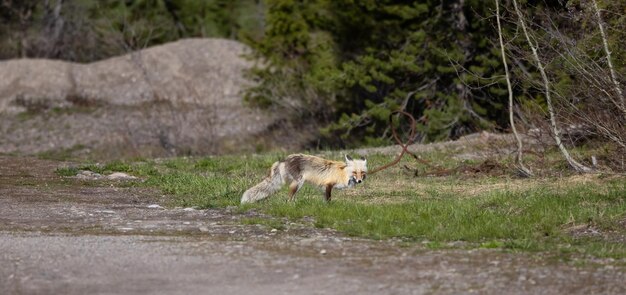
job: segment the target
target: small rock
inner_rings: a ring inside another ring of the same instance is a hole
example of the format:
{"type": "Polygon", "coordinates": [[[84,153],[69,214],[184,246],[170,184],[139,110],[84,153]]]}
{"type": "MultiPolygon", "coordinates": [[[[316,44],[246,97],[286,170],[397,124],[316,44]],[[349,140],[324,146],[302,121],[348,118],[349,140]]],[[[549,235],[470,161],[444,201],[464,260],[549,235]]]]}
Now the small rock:
{"type": "Polygon", "coordinates": [[[321,249],[323,250],[320,250],[320,254],[324,255],[328,253],[327,252],[325,249],[321,249]]]}
{"type": "Polygon", "coordinates": [[[82,179],[87,179],[91,180],[95,179],[99,179],[103,177],[101,174],[86,170],[81,170],[75,177],[75,178],[82,179]]]}
{"type": "Polygon", "coordinates": [[[119,228],[120,230],[127,231],[133,230],[133,228],[127,227],[122,227],[124,228],[119,228]]]}
{"type": "Polygon", "coordinates": [[[188,222],[183,222],[183,225],[189,225],[192,223],[188,222]]]}
{"type": "Polygon", "coordinates": [[[199,230],[202,232],[207,232],[210,230],[206,227],[199,227],[199,230]]]}
{"type": "Polygon", "coordinates": [[[129,175],[125,173],[120,172],[116,172],[106,176],[107,179],[112,180],[128,180],[137,179],[137,177],[129,175]]]}
{"type": "Polygon", "coordinates": [[[272,232],[276,232],[279,231],[275,228],[272,228],[271,231],[272,232]]]}
{"type": "Polygon", "coordinates": [[[116,212],[112,210],[96,210],[95,212],[99,213],[110,214],[115,214],[116,212]]]}
{"type": "Polygon", "coordinates": [[[163,209],[163,207],[157,204],[150,204],[152,205],[148,205],[147,208],[152,209],[163,209]]]}
{"type": "Polygon", "coordinates": [[[184,208],[183,211],[188,211],[186,212],[194,211],[197,209],[190,207],[187,208],[184,208]]]}

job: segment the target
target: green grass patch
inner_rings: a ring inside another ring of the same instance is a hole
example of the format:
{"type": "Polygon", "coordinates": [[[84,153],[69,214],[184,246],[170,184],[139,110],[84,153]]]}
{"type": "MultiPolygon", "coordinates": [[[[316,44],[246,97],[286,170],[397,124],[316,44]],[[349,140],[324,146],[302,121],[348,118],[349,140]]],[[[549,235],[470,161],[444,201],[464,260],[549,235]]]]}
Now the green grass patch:
{"type": "Polygon", "coordinates": [[[80,170],[76,167],[60,167],[62,168],[57,168],[56,171],[55,171],[57,175],[66,177],[75,176],[79,173],[80,170]]]}
{"type": "Polygon", "coordinates": [[[58,168],[54,171],[57,175],[66,177],[75,176],[82,170],[89,171],[105,175],[117,172],[122,172],[140,176],[153,176],[160,175],[156,167],[153,163],[143,162],[138,162],[131,164],[121,161],[113,161],[105,164],[83,164],[75,166],[61,167],[58,168]]]}
{"type": "Polygon", "coordinates": [[[356,203],[349,200],[341,200],[328,204],[314,198],[302,198],[294,204],[286,204],[281,200],[274,199],[259,205],[264,211],[273,215],[297,219],[307,216],[313,216],[320,227],[333,227],[350,234],[378,239],[401,237],[416,240],[424,239],[438,241],[465,241],[481,243],[491,243],[495,240],[524,239],[540,241],[553,237],[561,237],[565,225],[569,223],[594,224],[605,229],[616,230],[619,219],[624,217],[626,210],[624,188],[614,184],[614,188],[605,194],[585,186],[577,186],[561,194],[542,189],[534,189],[521,193],[495,192],[471,198],[461,199],[451,195],[434,198],[418,199],[396,204],[366,204],[356,203]]]}
{"type": "MultiPolygon", "coordinates": [[[[352,190],[334,191],[332,203],[323,202],[323,192],[318,188],[306,186],[298,193],[296,202],[287,203],[286,188],[263,202],[238,207],[242,212],[253,208],[275,218],[247,218],[242,222],[250,224],[263,224],[273,228],[283,228],[281,217],[295,221],[312,217],[316,227],[334,228],[349,235],[378,239],[399,238],[411,242],[427,241],[425,246],[435,249],[444,248],[452,242],[462,241],[463,247],[508,249],[519,251],[548,251],[564,255],[590,255],[600,257],[626,258],[626,246],[623,242],[626,232],[622,224],[626,218],[626,182],[624,177],[607,177],[574,175],[560,178],[517,179],[506,176],[484,176],[414,177],[412,173],[402,168],[404,164],[417,165],[408,158],[396,166],[367,178],[366,183],[352,190]],[[593,235],[577,234],[577,228],[590,228],[609,235],[593,235]]],[[[157,161],[145,161],[132,164],[118,163],[107,164],[97,169],[116,169],[147,178],[141,185],[159,188],[165,193],[172,195],[176,206],[196,206],[201,208],[237,206],[244,191],[264,178],[271,164],[285,156],[280,154],[254,156],[230,156],[199,158],[180,158],[157,161]]],[[[367,158],[371,169],[391,161],[393,156],[373,155],[367,158]]],[[[336,153],[326,153],[327,158],[341,159],[343,155],[336,153]]],[[[446,158],[436,153],[429,158],[433,161],[446,158]]],[[[440,166],[450,166],[449,160],[442,161],[440,166]]]]}

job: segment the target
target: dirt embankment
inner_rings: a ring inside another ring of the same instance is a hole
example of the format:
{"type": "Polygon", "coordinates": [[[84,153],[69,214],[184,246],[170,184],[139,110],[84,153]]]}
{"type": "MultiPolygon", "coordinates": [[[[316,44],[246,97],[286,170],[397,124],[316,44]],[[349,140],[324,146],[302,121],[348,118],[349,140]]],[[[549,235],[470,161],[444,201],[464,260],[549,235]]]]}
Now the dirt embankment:
{"type": "Polygon", "coordinates": [[[78,154],[91,151],[118,156],[151,156],[252,151],[270,144],[271,140],[259,143],[255,140],[260,134],[267,138],[268,130],[276,127],[279,116],[243,106],[242,91],[250,83],[244,76],[244,71],[253,65],[244,55],[250,51],[245,45],[234,41],[215,39],[187,39],[88,64],[79,64],[52,60],[30,59],[0,61],[0,153],[18,153],[29,154],[63,150],[78,154]]]}

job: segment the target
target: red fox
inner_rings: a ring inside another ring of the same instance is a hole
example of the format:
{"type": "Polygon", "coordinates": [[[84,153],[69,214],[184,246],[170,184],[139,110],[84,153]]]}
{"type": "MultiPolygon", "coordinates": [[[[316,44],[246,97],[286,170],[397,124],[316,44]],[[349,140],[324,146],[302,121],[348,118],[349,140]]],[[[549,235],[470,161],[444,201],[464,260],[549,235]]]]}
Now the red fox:
{"type": "Polygon", "coordinates": [[[331,201],[331,192],[333,188],[342,189],[348,187],[350,188],[361,182],[366,178],[367,170],[367,161],[364,157],[359,160],[354,160],[346,154],[345,158],[346,162],[333,161],[314,156],[301,154],[295,154],[287,156],[283,161],[275,162],[272,166],[267,177],[258,184],[244,192],[241,200],[241,204],[255,202],[266,198],[278,191],[284,184],[289,183],[289,200],[293,201],[295,195],[300,189],[305,182],[325,188],[325,201],[331,201]]]}

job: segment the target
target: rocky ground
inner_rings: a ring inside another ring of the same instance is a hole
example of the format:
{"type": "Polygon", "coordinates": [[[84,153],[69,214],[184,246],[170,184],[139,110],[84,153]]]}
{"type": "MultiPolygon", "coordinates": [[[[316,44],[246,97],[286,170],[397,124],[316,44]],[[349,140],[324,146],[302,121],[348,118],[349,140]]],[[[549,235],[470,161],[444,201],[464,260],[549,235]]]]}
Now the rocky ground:
{"type": "Polygon", "coordinates": [[[200,210],[189,208],[165,208],[168,198],[153,190],[128,187],[124,181],[63,178],[54,174],[54,170],[62,164],[56,161],[0,156],[0,294],[192,294],[197,293],[244,294],[423,294],[432,293],[455,294],[463,293],[498,294],[626,294],[626,267],[609,259],[601,260],[563,261],[547,254],[531,253],[508,253],[497,250],[429,250],[419,244],[409,244],[398,241],[374,241],[348,237],[331,230],[316,228],[307,223],[289,223],[281,229],[241,223],[242,218],[259,217],[256,212],[238,213],[235,208],[200,210]]]}
{"type": "MultiPolygon", "coordinates": [[[[127,158],[243,152],[278,146],[276,140],[283,129],[282,116],[244,105],[243,98],[245,89],[252,84],[244,75],[255,64],[244,56],[250,52],[248,47],[236,41],[204,38],[200,39],[186,39],[87,64],[41,59],[20,59],[0,61],[0,153],[16,153],[29,155],[54,152],[77,156],[84,154],[97,155],[101,158],[127,158]]],[[[281,143],[283,148],[298,147],[308,140],[291,138],[291,142],[281,143]]]]}

